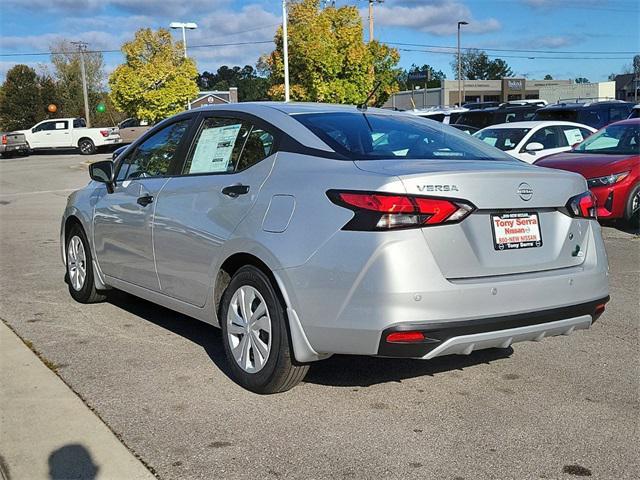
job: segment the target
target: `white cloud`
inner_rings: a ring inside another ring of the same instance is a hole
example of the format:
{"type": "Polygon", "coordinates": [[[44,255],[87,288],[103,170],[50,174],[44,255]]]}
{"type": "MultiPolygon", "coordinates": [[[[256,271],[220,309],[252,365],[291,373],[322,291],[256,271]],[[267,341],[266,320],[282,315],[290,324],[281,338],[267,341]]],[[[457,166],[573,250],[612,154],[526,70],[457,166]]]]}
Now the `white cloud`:
{"type": "MultiPolygon", "coordinates": [[[[496,31],[502,29],[499,21],[493,18],[479,20],[474,18],[469,8],[458,0],[441,0],[427,4],[414,0],[401,0],[394,3],[378,5],[375,8],[375,25],[394,27],[400,27],[412,29],[436,35],[444,36],[456,34],[458,20],[468,21],[469,25],[464,27],[466,33],[484,33],[496,31]]],[[[368,14],[364,8],[361,12],[365,18],[368,14]]]]}

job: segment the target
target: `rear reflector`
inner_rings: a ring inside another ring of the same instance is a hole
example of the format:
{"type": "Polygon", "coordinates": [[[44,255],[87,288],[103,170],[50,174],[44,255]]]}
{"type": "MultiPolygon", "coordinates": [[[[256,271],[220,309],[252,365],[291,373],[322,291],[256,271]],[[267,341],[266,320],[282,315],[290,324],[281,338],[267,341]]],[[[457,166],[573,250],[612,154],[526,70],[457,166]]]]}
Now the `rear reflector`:
{"type": "Polygon", "coordinates": [[[416,331],[410,331],[406,332],[394,332],[389,334],[385,340],[389,343],[409,343],[422,342],[425,338],[422,332],[416,331]]]}
{"type": "Polygon", "coordinates": [[[334,203],[355,212],[355,216],[345,225],[344,230],[357,230],[364,231],[419,227],[459,222],[467,216],[476,208],[472,205],[462,200],[436,197],[427,197],[376,192],[344,191],[329,190],[327,194],[330,200],[334,203]]]}
{"type": "Polygon", "coordinates": [[[101,135],[104,137],[108,137],[109,135],[109,130],[100,130],[101,135]]]}
{"type": "Polygon", "coordinates": [[[605,305],[607,305],[603,303],[598,305],[597,305],[595,309],[595,314],[598,315],[602,314],[605,310],[605,305]]]}

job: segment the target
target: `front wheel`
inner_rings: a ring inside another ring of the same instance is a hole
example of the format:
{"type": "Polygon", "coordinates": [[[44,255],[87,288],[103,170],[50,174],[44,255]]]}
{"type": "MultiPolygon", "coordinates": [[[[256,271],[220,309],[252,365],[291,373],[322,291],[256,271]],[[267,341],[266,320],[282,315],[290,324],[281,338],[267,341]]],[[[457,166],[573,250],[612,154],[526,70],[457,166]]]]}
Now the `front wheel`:
{"type": "Polygon", "coordinates": [[[245,266],[238,270],[231,280],[222,297],[219,320],[221,324],[224,347],[233,379],[243,387],[256,393],[267,394],[283,392],[292,388],[303,379],[310,366],[295,362],[290,344],[285,314],[282,303],[278,297],[270,280],[262,271],[252,266],[245,266]]]}
{"type": "Polygon", "coordinates": [[[640,183],[632,189],[628,199],[625,214],[625,219],[629,227],[633,229],[640,229],[640,183]]]}
{"type": "Polygon", "coordinates": [[[80,226],[75,225],[68,231],[66,242],[66,265],[67,269],[66,276],[70,294],[75,300],[81,303],[94,303],[99,302],[105,299],[106,295],[96,289],[94,279],[91,251],[84,232],[80,226]]]}
{"type": "Polygon", "coordinates": [[[95,145],[92,140],[88,139],[81,139],[78,144],[78,147],[82,155],[90,155],[95,153],[96,149],[95,145]]]}

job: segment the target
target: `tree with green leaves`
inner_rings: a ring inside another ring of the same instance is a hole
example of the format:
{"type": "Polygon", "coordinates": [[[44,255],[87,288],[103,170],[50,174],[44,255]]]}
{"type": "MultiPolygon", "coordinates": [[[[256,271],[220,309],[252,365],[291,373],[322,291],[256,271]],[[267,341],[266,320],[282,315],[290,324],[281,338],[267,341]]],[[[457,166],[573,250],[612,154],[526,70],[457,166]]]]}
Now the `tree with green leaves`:
{"type": "MultiPolygon", "coordinates": [[[[397,67],[399,56],[397,50],[375,41],[365,44],[363,39],[362,22],[357,7],[349,6],[320,8],[320,0],[301,0],[290,5],[288,16],[288,35],[290,92],[292,100],[356,104],[365,101],[379,81],[380,86],[370,103],[380,106],[398,87],[399,71],[397,67]]],[[[274,99],[284,99],[283,37],[281,27],[275,34],[276,48],[272,53],[261,58],[258,69],[267,74],[270,82],[269,96],[274,99]]]]}
{"type": "Polygon", "coordinates": [[[584,77],[579,77],[574,79],[575,83],[579,84],[583,84],[590,83],[589,79],[588,79],[584,77]]]}
{"type": "Polygon", "coordinates": [[[203,90],[221,90],[225,91],[232,87],[238,88],[238,97],[239,101],[255,101],[268,99],[269,80],[265,77],[259,75],[256,69],[249,65],[243,67],[237,66],[230,67],[223,65],[214,73],[206,71],[199,75],[197,81],[199,88],[203,90]]]}
{"type": "Polygon", "coordinates": [[[407,70],[403,70],[401,73],[398,81],[402,90],[408,90],[417,85],[424,86],[428,79],[428,83],[427,88],[436,88],[440,87],[442,82],[446,79],[446,75],[440,70],[435,70],[432,66],[425,64],[421,66],[417,66],[416,64],[414,64],[407,70]],[[417,80],[411,78],[416,75],[418,75],[425,78],[417,80]]]}
{"type": "MultiPolygon", "coordinates": [[[[85,117],[80,54],[77,47],[67,40],[61,40],[50,45],[51,59],[53,66],[53,79],[55,80],[57,97],[55,103],[60,114],[67,117],[85,117]]],[[[84,52],[86,78],[90,112],[95,112],[96,107],[100,100],[103,89],[104,75],[104,60],[101,52],[84,52]]]]}
{"type": "Polygon", "coordinates": [[[123,44],[122,51],[125,57],[125,63],[119,65],[109,77],[110,97],[115,107],[130,116],[155,122],[184,110],[189,102],[197,96],[199,90],[196,81],[198,75],[194,60],[183,57],[183,47],[181,42],[174,42],[169,31],[165,29],[154,31],[148,28],[137,30],[134,40],[123,44]]]}
{"type": "Polygon", "coordinates": [[[553,80],[553,79],[552,75],[548,74],[547,73],[544,77],[544,80],[553,80]]]}
{"type": "MultiPolygon", "coordinates": [[[[469,49],[461,54],[461,73],[462,79],[475,80],[498,80],[504,78],[511,77],[513,72],[506,62],[502,59],[498,58],[491,60],[486,52],[475,49],[469,49]]],[[[450,64],[454,73],[457,80],[458,78],[458,61],[456,55],[450,64]]]]}
{"type": "Polygon", "coordinates": [[[8,70],[0,94],[0,122],[1,128],[5,131],[24,129],[28,128],[37,123],[41,114],[40,111],[42,107],[41,103],[38,77],[34,69],[26,65],[18,64],[8,70]]]}

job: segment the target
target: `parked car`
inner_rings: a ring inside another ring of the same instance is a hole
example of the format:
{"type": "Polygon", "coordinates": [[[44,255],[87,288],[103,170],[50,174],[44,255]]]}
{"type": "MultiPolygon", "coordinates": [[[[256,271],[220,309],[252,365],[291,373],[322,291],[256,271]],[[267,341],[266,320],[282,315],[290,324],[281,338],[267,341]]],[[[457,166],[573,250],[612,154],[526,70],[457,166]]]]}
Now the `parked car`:
{"type": "Polygon", "coordinates": [[[15,154],[24,155],[28,154],[29,150],[24,134],[17,132],[10,132],[6,133],[0,133],[0,155],[5,158],[15,154]]]}
{"type": "Polygon", "coordinates": [[[478,128],[467,125],[459,124],[450,124],[450,126],[466,133],[470,135],[474,134],[475,133],[480,130],[478,128]]]}
{"type": "Polygon", "coordinates": [[[30,150],[61,149],[78,148],[83,155],[95,154],[99,147],[112,146],[121,143],[121,138],[115,128],[87,128],[85,120],[81,118],[60,118],[42,121],[30,129],[18,131],[24,135],[30,150]]]}
{"type": "Polygon", "coordinates": [[[597,129],[614,122],[625,119],[629,116],[634,105],[633,103],[618,100],[584,101],[576,100],[578,101],[562,101],[556,104],[551,104],[538,110],[533,120],[542,121],[557,120],[575,122],[587,125],[597,129]]]}
{"type": "Polygon", "coordinates": [[[633,106],[631,113],[630,113],[628,118],[630,119],[635,118],[639,118],[640,116],[640,104],[633,106]]]}
{"type": "Polygon", "coordinates": [[[501,104],[497,101],[485,101],[483,102],[469,102],[462,105],[462,107],[467,109],[470,110],[477,110],[486,108],[497,107],[501,104]]]}
{"type": "Polygon", "coordinates": [[[585,177],[591,191],[597,198],[597,217],[603,220],[622,219],[638,229],[640,210],[640,119],[632,119],[614,123],[602,129],[568,152],[547,157],[538,161],[535,165],[571,171],[579,173],[585,177]]]}
{"type": "Polygon", "coordinates": [[[123,143],[128,144],[133,142],[153,126],[145,120],[140,120],[133,118],[128,118],[118,124],[118,131],[123,143]]]}
{"type": "Polygon", "coordinates": [[[502,104],[498,107],[481,109],[482,110],[472,110],[460,114],[457,118],[455,122],[461,124],[472,126],[481,129],[493,125],[512,122],[531,120],[539,107],[532,105],[523,106],[519,105],[502,104]]]}
{"type": "Polygon", "coordinates": [[[477,132],[474,136],[514,157],[529,163],[545,156],[570,150],[576,144],[596,131],[594,128],[581,124],[557,121],[532,121],[528,122],[516,122],[490,126],[477,132]]]}
{"type": "Polygon", "coordinates": [[[271,103],[237,103],[189,110],[160,123],[129,147],[116,159],[92,163],[89,170],[92,181],[69,197],[61,225],[62,252],[71,296],[79,302],[99,302],[111,286],[222,328],[222,339],[231,375],[241,386],[262,394],[290,389],[303,378],[311,362],[337,353],[426,359],[494,347],[505,348],[516,342],[572,333],[589,327],[603,311],[608,298],[607,261],[591,195],[581,175],[539,168],[520,162],[466,134],[407,113],[321,104],[271,103]]]}
{"type": "Polygon", "coordinates": [[[420,110],[417,109],[409,112],[417,116],[446,124],[452,124],[456,122],[460,114],[469,110],[465,108],[455,107],[434,107],[420,110]]]}

